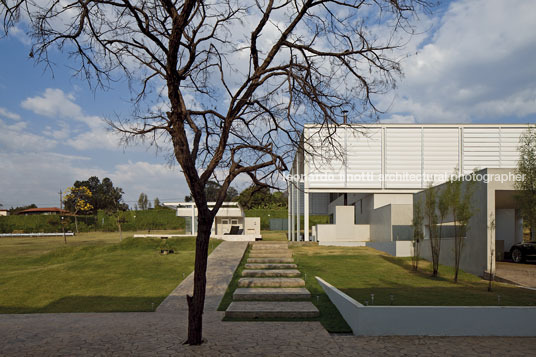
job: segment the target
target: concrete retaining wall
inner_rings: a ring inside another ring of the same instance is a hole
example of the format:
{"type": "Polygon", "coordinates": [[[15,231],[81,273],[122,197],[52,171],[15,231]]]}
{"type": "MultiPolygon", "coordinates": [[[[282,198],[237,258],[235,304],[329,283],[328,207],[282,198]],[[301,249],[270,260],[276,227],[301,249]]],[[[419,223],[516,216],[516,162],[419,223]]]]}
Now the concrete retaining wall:
{"type": "Polygon", "coordinates": [[[400,257],[408,257],[412,256],[413,252],[413,242],[409,241],[393,241],[391,242],[367,242],[366,246],[385,252],[393,256],[400,257]]]}
{"type": "Polygon", "coordinates": [[[536,307],[509,307],[479,306],[475,307],[459,306],[364,306],[317,276],[317,280],[353,331],[353,335],[362,336],[417,335],[432,336],[535,336],[534,323],[536,316],[536,307]]]}

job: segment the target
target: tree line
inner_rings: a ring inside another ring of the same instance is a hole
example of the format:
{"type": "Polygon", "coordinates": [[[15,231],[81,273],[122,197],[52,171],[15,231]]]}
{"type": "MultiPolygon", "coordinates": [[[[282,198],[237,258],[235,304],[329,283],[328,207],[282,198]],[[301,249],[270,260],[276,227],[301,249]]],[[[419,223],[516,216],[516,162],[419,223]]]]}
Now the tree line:
{"type": "MultiPolygon", "coordinates": [[[[260,185],[251,185],[239,193],[237,189],[231,186],[227,191],[225,201],[232,202],[237,202],[245,209],[278,209],[276,208],[286,209],[288,202],[288,196],[286,192],[276,191],[271,191],[268,187],[260,185]]],[[[217,181],[209,181],[205,188],[205,194],[209,202],[216,202],[221,186],[217,181]]],[[[189,195],[185,197],[185,202],[191,202],[193,196],[189,195]]]]}

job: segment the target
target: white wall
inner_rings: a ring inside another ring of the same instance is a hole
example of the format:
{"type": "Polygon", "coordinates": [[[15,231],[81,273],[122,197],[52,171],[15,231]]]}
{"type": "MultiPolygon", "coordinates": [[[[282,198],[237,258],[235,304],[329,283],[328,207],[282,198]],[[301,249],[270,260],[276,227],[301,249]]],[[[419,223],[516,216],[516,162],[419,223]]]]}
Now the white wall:
{"type": "Polygon", "coordinates": [[[350,327],[356,336],[384,336],[407,335],[432,336],[534,336],[534,322],[536,318],[536,307],[509,307],[479,306],[475,307],[459,306],[364,306],[317,276],[317,280],[350,327]]]}
{"type": "MultiPolygon", "coordinates": [[[[495,167],[500,168],[515,168],[518,157],[517,147],[521,133],[526,129],[528,125],[518,124],[477,125],[473,124],[447,125],[425,125],[379,124],[365,127],[359,126],[320,129],[311,125],[305,127],[304,134],[308,153],[305,158],[308,168],[309,187],[313,189],[370,189],[368,190],[427,188],[428,182],[423,181],[386,180],[382,183],[379,179],[380,174],[451,174],[458,170],[467,173],[477,168],[495,167]],[[361,174],[371,174],[372,180],[355,179],[361,174]]],[[[435,186],[442,182],[434,181],[435,186]]]]}

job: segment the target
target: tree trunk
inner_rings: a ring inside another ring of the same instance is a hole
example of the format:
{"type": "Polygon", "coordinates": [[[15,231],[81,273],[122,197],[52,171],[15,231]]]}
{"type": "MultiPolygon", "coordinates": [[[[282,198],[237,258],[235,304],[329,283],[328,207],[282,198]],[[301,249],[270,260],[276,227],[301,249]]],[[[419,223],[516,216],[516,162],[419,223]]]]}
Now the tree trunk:
{"type": "Polygon", "coordinates": [[[192,345],[200,345],[202,342],[202,321],[205,299],[206,279],[206,275],[208,252],[210,233],[211,233],[212,219],[205,217],[206,213],[203,213],[202,210],[198,210],[198,231],[196,239],[196,245],[194,279],[194,291],[193,296],[187,296],[188,308],[188,338],[186,343],[192,345]]]}
{"type": "Polygon", "coordinates": [[[75,229],[76,233],[79,233],[78,228],[77,220],[77,216],[75,212],[75,229]]]}
{"type": "Polygon", "coordinates": [[[118,223],[118,228],[120,235],[120,243],[122,240],[122,230],[121,225],[122,224],[118,223]]]}

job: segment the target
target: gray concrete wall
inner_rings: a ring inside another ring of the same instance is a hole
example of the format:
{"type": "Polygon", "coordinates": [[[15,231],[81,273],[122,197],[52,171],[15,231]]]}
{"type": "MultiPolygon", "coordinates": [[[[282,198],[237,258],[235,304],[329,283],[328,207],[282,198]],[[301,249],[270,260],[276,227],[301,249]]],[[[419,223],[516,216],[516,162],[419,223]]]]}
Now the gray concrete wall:
{"type": "MultiPolygon", "coordinates": [[[[490,269],[490,262],[491,248],[495,246],[495,236],[492,237],[488,228],[491,224],[491,219],[496,215],[495,210],[495,191],[502,190],[514,190],[514,181],[501,182],[497,181],[491,181],[487,183],[483,181],[478,181],[474,183],[474,192],[472,197],[472,201],[474,214],[469,223],[469,228],[462,252],[460,264],[460,268],[467,272],[481,276],[490,269]]],[[[454,266],[454,239],[448,238],[444,238],[441,245],[440,263],[445,265],[454,266]]],[[[512,171],[509,169],[485,169],[477,172],[477,174],[500,175],[506,175],[512,171]]],[[[421,247],[421,256],[427,260],[431,260],[431,252],[429,239],[425,239],[421,247]]],[[[424,203],[425,191],[414,194],[414,203],[420,200],[424,203]]],[[[438,194],[445,188],[445,184],[437,186],[438,194]]],[[[447,217],[446,222],[451,222],[453,217],[447,217]]],[[[465,190],[467,183],[464,183],[461,190],[465,190]]]]}
{"type": "Polygon", "coordinates": [[[391,207],[391,219],[392,241],[407,241],[413,239],[413,230],[412,226],[413,212],[413,208],[412,204],[392,204],[391,207]]]}
{"type": "Polygon", "coordinates": [[[512,245],[516,243],[516,228],[515,213],[515,209],[496,209],[496,224],[495,239],[504,241],[504,250],[509,251],[512,245]]]}
{"type": "Polygon", "coordinates": [[[390,242],[367,242],[365,246],[378,250],[382,251],[396,257],[409,257],[413,255],[413,242],[409,241],[394,241],[390,242]]]}
{"type": "MultiPolygon", "coordinates": [[[[487,229],[488,220],[487,215],[488,196],[487,185],[481,181],[474,184],[473,200],[472,198],[474,214],[469,223],[469,230],[463,246],[460,263],[460,268],[467,272],[481,276],[488,268],[489,263],[487,229]]],[[[454,266],[455,259],[455,240],[452,238],[444,238],[441,243],[440,264],[454,266]]],[[[430,261],[432,260],[430,245],[430,239],[426,239],[422,242],[420,251],[423,258],[430,261]]],[[[414,195],[414,203],[418,200],[424,201],[426,192],[422,191],[414,195]]],[[[445,184],[437,186],[438,194],[445,188],[445,184]]],[[[448,216],[445,222],[452,222],[452,217],[448,216]]],[[[465,183],[461,190],[465,190],[465,183]]]]}
{"type": "Polygon", "coordinates": [[[376,209],[371,213],[370,220],[370,233],[371,241],[378,242],[388,242],[392,241],[391,222],[391,206],[387,205],[380,208],[376,209]]]}
{"type": "Polygon", "coordinates": [[[533,325],[536,318],[536,307],[512,307],[478,306],[474,307],[460,306],[365,306],[318,277],[316,279],[351,328],[355,336],[384,336],[407,335],[434,336],[534,336],[534,330],[533,325]]]}
{"type": "Polygon", "coordinates": [[[369,194],[359,198],[356,202],[356,220],[357,224],[370,224],[370,218],[374,203],[373,200],[374,194],[369,194]]]}

